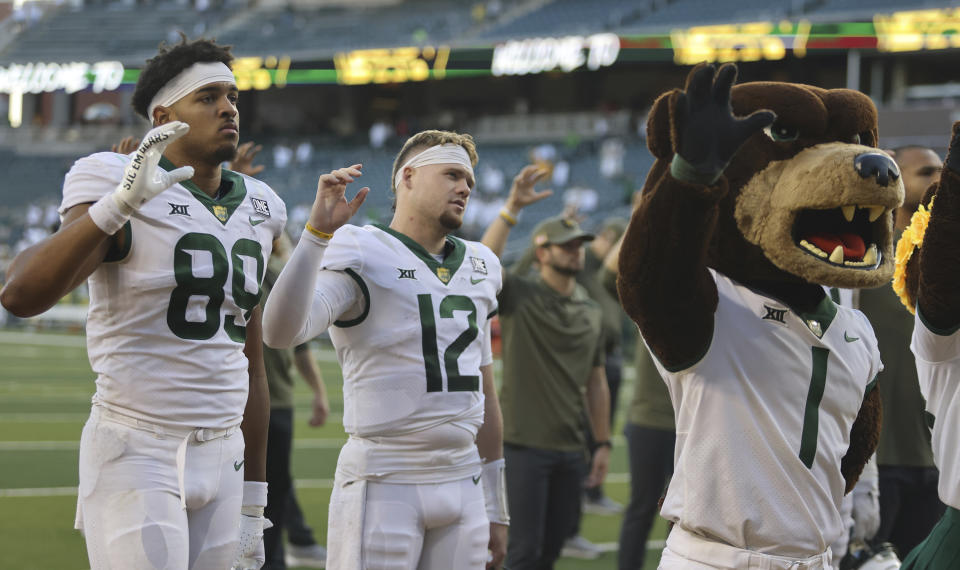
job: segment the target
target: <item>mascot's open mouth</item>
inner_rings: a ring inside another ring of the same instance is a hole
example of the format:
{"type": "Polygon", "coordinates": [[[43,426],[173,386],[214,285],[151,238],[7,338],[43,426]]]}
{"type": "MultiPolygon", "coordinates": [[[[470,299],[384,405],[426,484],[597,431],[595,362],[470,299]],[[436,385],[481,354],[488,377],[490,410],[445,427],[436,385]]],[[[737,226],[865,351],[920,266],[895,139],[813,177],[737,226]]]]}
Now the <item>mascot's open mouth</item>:
{"type": "Polygon", "coordinates": [[[882,260],[877,243],[883,234],[883,225],[887,219],[883,214],[888,210],[884,206],[874,205],[846,205],[840,207],[822,210],[806,209],[798,212],[794,226],[793,238],[796,245],[803,251],[826,263],[839,267],[871,270],[877,268],[882,260]]]}

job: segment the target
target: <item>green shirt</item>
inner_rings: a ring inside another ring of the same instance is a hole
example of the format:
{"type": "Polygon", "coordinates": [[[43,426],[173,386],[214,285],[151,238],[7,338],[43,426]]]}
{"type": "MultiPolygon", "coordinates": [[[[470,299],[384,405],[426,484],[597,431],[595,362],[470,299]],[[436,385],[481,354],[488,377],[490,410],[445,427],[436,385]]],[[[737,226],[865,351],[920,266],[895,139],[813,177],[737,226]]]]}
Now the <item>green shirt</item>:
{"type": "Polygon", "coordinates": [[[612,294],[605,284],[605,275],[610,272],[604,270],[603,259],[597,257],[591,249],[587,248],[585,253],[584,270],[577,275],[577,282],[586,289],[589,295],[601,308],[603,316],[603,332],[606,345],[605,349],[607,353],[613,352],[619,348],[622,338],[623,311],[616,296],[612,294]]]}
{"type": "Polygon", "coordinates": [[[884,369],[878,376],[878,385],[883,405],[883,422],[877,454],[878,465],[929,467],[934,467],[931,445],[931,433],[925,418],[925,403],[920,391],[914,356],[909,348],[914,324],[914,317],[905,309],[891,286],[887,284],[881,288],[860,290],[860,310],[866,314],[875,331],[884,369]]]}
{"type": "MultiPolygon", "coordinates": [[[[307,345],[303,344],[291,349],[277,349],[271,348],[263,344],[263,357],[269,391],[271,409],[293,409],[294,405],[293,394],[294,387],[293,364],[293,352],[306,349],[307,345]]],[[[267,268],[262,287],[261,305],[262,309],[280,270],[270,263],[267,268]]]]}
{"type": "Polygon", "coordinates": [[[628,413],[628,422],[644,427],[674,431],[675,427],[674,413],[667,386],[655,365],[654,360],[642,339],[638,339],[634,362],[636,377],[633,396],[628,413]]]}
{"type": "Polygon", "coordinates": [[[585,393],[587,381],[594,367],[603,366],[604,356],[601,309],[578,284],[570,297],[564,296],[549,287],[538,275],[527,277],[507,274],[498,298],[502,340],[503,365],[501,399],[504,428],[504,442],[531,447],[563,451],[577,451],[585,448],[582,419],[585,415],[585,393]]]}

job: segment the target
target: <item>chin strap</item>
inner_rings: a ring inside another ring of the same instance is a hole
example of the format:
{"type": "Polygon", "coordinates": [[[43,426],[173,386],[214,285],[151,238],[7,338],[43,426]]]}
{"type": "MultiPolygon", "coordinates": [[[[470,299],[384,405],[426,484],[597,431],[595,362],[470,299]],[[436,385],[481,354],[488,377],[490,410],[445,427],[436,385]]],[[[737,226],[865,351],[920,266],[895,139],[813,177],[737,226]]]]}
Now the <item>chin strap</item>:
{"type": "Polygon", "coordinates": [[[487,515],[491,523],[509,525],[510,519],[507,501],[505,475],[505,460],[503,458],[482,464],[481,478],[482,481],[487,515]]]}

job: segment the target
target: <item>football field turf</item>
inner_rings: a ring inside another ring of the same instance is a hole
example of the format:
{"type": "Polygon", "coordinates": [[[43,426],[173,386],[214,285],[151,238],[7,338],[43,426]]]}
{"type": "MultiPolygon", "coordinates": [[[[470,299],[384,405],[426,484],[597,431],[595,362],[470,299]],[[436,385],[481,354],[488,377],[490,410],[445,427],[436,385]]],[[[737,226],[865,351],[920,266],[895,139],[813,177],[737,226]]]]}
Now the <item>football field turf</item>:
{"type": "MultiPolygon", "coordinates": [[[[77,570],[90,568],[81,536],[73,528],[76,500],[78,443],[82,426],[88,415],[95,382],[86,357],[85,338],[77,335],[24,333],[0,330],[0,515],[0,557],[4,567],[25,570],[77,570]]],[[[306,517],[321,543],[325,542],[327,507],[337,455],[345,437],[341,424],[342,402],[341,377],[331,349],[316,350],[331,404],[331,418],[321,429],[308,427],[310,394],[304,383],[297,384],[293,468],[299,498],[306,517]]],[[[621,430],[622,421],[618,423],[606,493],[623,504],[629,496],[627,460],[621,430]]],[[[581,533],[593,541],[615,549],[622,517],[585,515],[581,533]]],[[[616,568],[616,551],[609,551],[592,561],[562,558],[557,565],[558,570],[616,568]]],[[[664,522],[658,518],[650,541],[661,545],[666,532],[664,522]]],[[[660,548],[649,549],[644,570],[656,568],[660,548]]],[[[627,380],[621,395],[621,412],[629,401],[632,386],[627,380]]]]}

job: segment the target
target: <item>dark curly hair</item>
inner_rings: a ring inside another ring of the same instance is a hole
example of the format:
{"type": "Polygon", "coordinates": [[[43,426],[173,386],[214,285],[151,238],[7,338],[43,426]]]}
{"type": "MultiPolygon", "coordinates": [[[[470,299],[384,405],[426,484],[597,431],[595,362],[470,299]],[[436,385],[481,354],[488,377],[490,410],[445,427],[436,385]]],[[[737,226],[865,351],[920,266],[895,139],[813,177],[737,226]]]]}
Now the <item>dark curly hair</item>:
{"type": "Polygon", "coordinates": [[[234,59],[231,53],[232,46],[223,46],[216,44],[215,40],[203,38],[191,41],[181,32],[181,41],[169,47],[165,42],[160,44],[157,55],[148,60],[138,79],[132,98],[132,106],[137,113],[152,122],[152,117],[147,116],[150,103],[158,91],[171,80],[187,68],[198,62],[221,62],[229,66],[234,59]]]}

